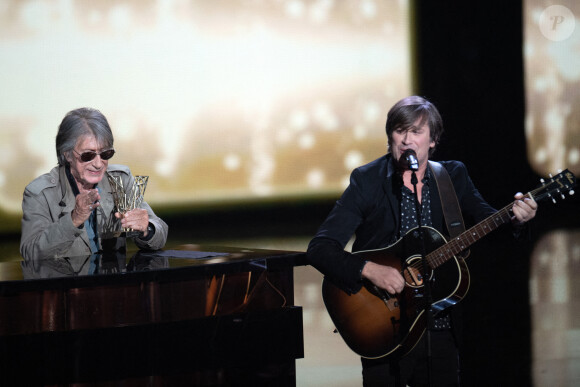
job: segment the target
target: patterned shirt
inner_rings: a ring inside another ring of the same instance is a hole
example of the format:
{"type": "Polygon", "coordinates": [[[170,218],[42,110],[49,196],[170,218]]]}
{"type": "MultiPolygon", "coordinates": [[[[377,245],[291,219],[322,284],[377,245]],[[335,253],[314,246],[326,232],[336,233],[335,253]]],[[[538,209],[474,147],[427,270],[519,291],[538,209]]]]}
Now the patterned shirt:
{"type": "MultiPolygon", "coordinates": [[[[418,227],[414,193],[409,188],[402,184],[401,185],[401,192],[402,196],[400,212],[401,218],[401,222],[399,232],[399,239],[405,235],[411,229],[418,227]]],[[[422,179],[423,187],[422,186],[421,218],[422,226],[432,226],[430,191],[429,183],[431,179],[431,172],[429,168],[427,168],[424,178],[422,179]]]]}
{"type": "MultiPolygon", "coordinates": [[[[418,227],[416,208],[414,194],[415,193],[401,183],[401,207],[400,209],[401,221],[399,233],[399,239],[408,233],[411,229],[418,227]]],[[[423,185],[421,193],[421,226],[432,226],[431,205],[430,188],[429,184],[431,180],[431,173],[430,168],[427,168],[424,178],[422,180],[423,185]]],[[[432,329],[439,330],[451,329],[451,323],[450,314],[446,311],[439,314],[433,321],[432,329]]]]}

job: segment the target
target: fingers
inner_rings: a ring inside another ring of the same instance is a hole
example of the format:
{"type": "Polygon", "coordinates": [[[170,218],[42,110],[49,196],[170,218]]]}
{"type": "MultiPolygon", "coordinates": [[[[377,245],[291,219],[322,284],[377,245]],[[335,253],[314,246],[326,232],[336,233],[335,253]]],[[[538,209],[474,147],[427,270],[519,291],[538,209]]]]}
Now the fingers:
{"type": "Polygon", "coordinates": [[[90,212],[94,209],[100,205],[99,199],[100,201],[100,196],[98,190],[94,189],[89,191],[81,193],[76,196],[75,208],[83,212],[90,212]]]}
{"type": "Polygon", "coordinates": [[[533,210],[536,211],[538,206],[534,199],[529,197],[525,197],[521,192],[519,192],[514,195],[515,200],[514,204],[523,203],[525,204],[533,210]]]}
{"type": "Polygon", "coordinates": [[[390,282],[385,286],[384,287],[387,292],[391,294],[398,294],[402,292],[404,288],[404,281],[402,285],[399,283],[390,282]]]}
{"type": "Polygon", "coordinates": [[[144,209],[134,209],[123,214],[117,213],[115,215],[116,217],[121,219],[121,224],[123,228],[128,228],[137,231],[146,232],[149,222],[148,212],[144,209]]]}
{"type": "Polygon", "coordinates": [[[402,292],[404,288],[405,284],[404,278],[402,276],[396,269],[389,267],[389,273],[385,279],[388,280],[388,285],[386,286],[386,290],[393,294],[402,292]]]}
{"type": "Polygon", "coordinates": [[[378,287],[385,290],[390,293],[393,294],[401,293],[404,289],[405,283],[404,279],[397,269],[389,266],[380,265],[373,262],[367,262],[362,271],[362,275],[378,287]]]}
{"type": "Polygon", "coordinates": [[[512,207],[512,211],[514,215],[515,220],[521,223],[527,222],[535,217],[538,206],[536,202],[532,198],[526,197],[521,193],[517,193],[514,197],[515,199],[514,203],[512,207]]]}
{"type": "Polygon", "coordinates": [[[71,215],[73,218],[73,224],[78,227],[88,219],[94,209],[100,206],[100,196],[97,189],[93,189],[78,194],[75,198],[75,206],[73,210],[71,215]]]}

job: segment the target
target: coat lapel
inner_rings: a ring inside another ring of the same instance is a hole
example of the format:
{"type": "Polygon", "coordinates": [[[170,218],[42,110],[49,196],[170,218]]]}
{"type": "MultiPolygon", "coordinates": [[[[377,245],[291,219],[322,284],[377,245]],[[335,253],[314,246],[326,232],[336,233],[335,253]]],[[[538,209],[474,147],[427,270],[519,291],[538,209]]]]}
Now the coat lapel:
{"type": "Polygon", "coordinates": [[[397,184],[395,184],[396,178],[396,172],[394,164],[392,161],[392,155],[387,153],[386,157],[386,161],[384,165],[384,171],[380,174],[384,176],[383,181],[383,188],[387,201],[395,220],[394,230],[399,230],[400,218],[400,200],[398,196],[400,193],[396,192],[397,188],[397,184]]]}
{"type": "MultiPolygon", "coordinates": [[[[76,201],[75,196],[69,183],[64,165],[59,168],[59,179],[61,191],[63,196],[60,202],[64,204],[62,212],[71,214],[75,207],[76,201]]],[[[83,230],[80,237],[90,250],[90,244],[86,230],[83,230]]]]}
{"type": "Polygon", "coordinates": [[[432,168],[431,161],[429,161],[429,168],[431,168],[431,180],[432,184],[430,185],[429,190],[431,198],[431,205],[432,219],[433,227],[441,231],[444,235],[449,235],[444,222],[444,218],[441,204],[442,198],[440,197],[438,185],[435,173],[432,168]]]}

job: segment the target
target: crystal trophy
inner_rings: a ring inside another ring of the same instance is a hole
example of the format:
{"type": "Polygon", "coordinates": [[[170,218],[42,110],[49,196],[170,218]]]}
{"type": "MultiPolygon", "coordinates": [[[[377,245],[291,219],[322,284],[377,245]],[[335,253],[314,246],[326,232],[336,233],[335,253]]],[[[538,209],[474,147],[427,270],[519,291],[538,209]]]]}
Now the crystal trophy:
{"type": "MultiPolygon", "coordinates": [[[[120,176],[108,174],[108,178],[112,191],[113,198],[116,209],[116,211],[123,215],[127,212],[137,208],[140,206],[144,199],[144,196],[149,176],[135,176],[133,184],[129,189],[126,189],[120,176]]],[[[140,233],[129,228],[123,228],[122,232],[128,237],[138,236],[140,233]]]]}

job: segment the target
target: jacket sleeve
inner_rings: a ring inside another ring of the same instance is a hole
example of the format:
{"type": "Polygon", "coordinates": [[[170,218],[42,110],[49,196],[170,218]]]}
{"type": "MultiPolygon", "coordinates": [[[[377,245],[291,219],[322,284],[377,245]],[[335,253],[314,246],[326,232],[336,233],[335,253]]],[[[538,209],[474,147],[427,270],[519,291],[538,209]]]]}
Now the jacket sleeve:
{"type": "Polygon", "coordinates": [[[346,245],[362,221],[364,212],[363,208],[365,202],[362,193],[361,183],[356,169],[351,175],[350,184],[329,214],[310,243],[307,250],[307,261],[337,286],[349,294],[358,292],[362,286],[361,272],[365,262],[358,256],[344,250],[346,245]]]}
{"type": "Polygon", "coordinates": [[[154,235],[149,239],[142,239],[138,237],[134,239],[136,245],[141,249],[153,250],[157,250],[162,249],[165,245],[167,240],[168,234],[168,225],[160,218],[156,215],[148,204],[145,202],[140,206],[148,211],[149,221],[154,227],[154,235]]]}
{"type": "MultiPolygon", "coordinates": [[[[447,162],[446,166],[449,172],[452,177],[453,183],[460,201],[462,212],[465,219],[472,224],[477,224],[498,211],[485,200],[477,189],[469,176],[466,165],[458,161],[452,162],[447,162]]],[[[531,240],[531,232],[530,221],[523,224],[518,224],[510,223],[512,230],[512,234],[518,242],[523,242],[531,240]]]]}
{"type": "Polygon", "coordinates": [[[487,203],[475,186],[470,177],[467,168],[462,162],[456,161],[447,161],[445,165],[449,173],[460,204],[463,216],[467,223],[478,223],[498,211],[487,203]]]}
{"type": "Polygon", "coordinates": [[[55,208],[51,208],[51,204],[46,196],[48,190],[44,190],[37,192],[27,187],[24,192],[22,206],[23,214],[21,226],[21,234],[20,251],[23,258],[27,260],[66,256],[73,248],[85,250],[84,243],[80,238],[84,230],[73,225],[70,213],[58,212],[55,208]]]}

